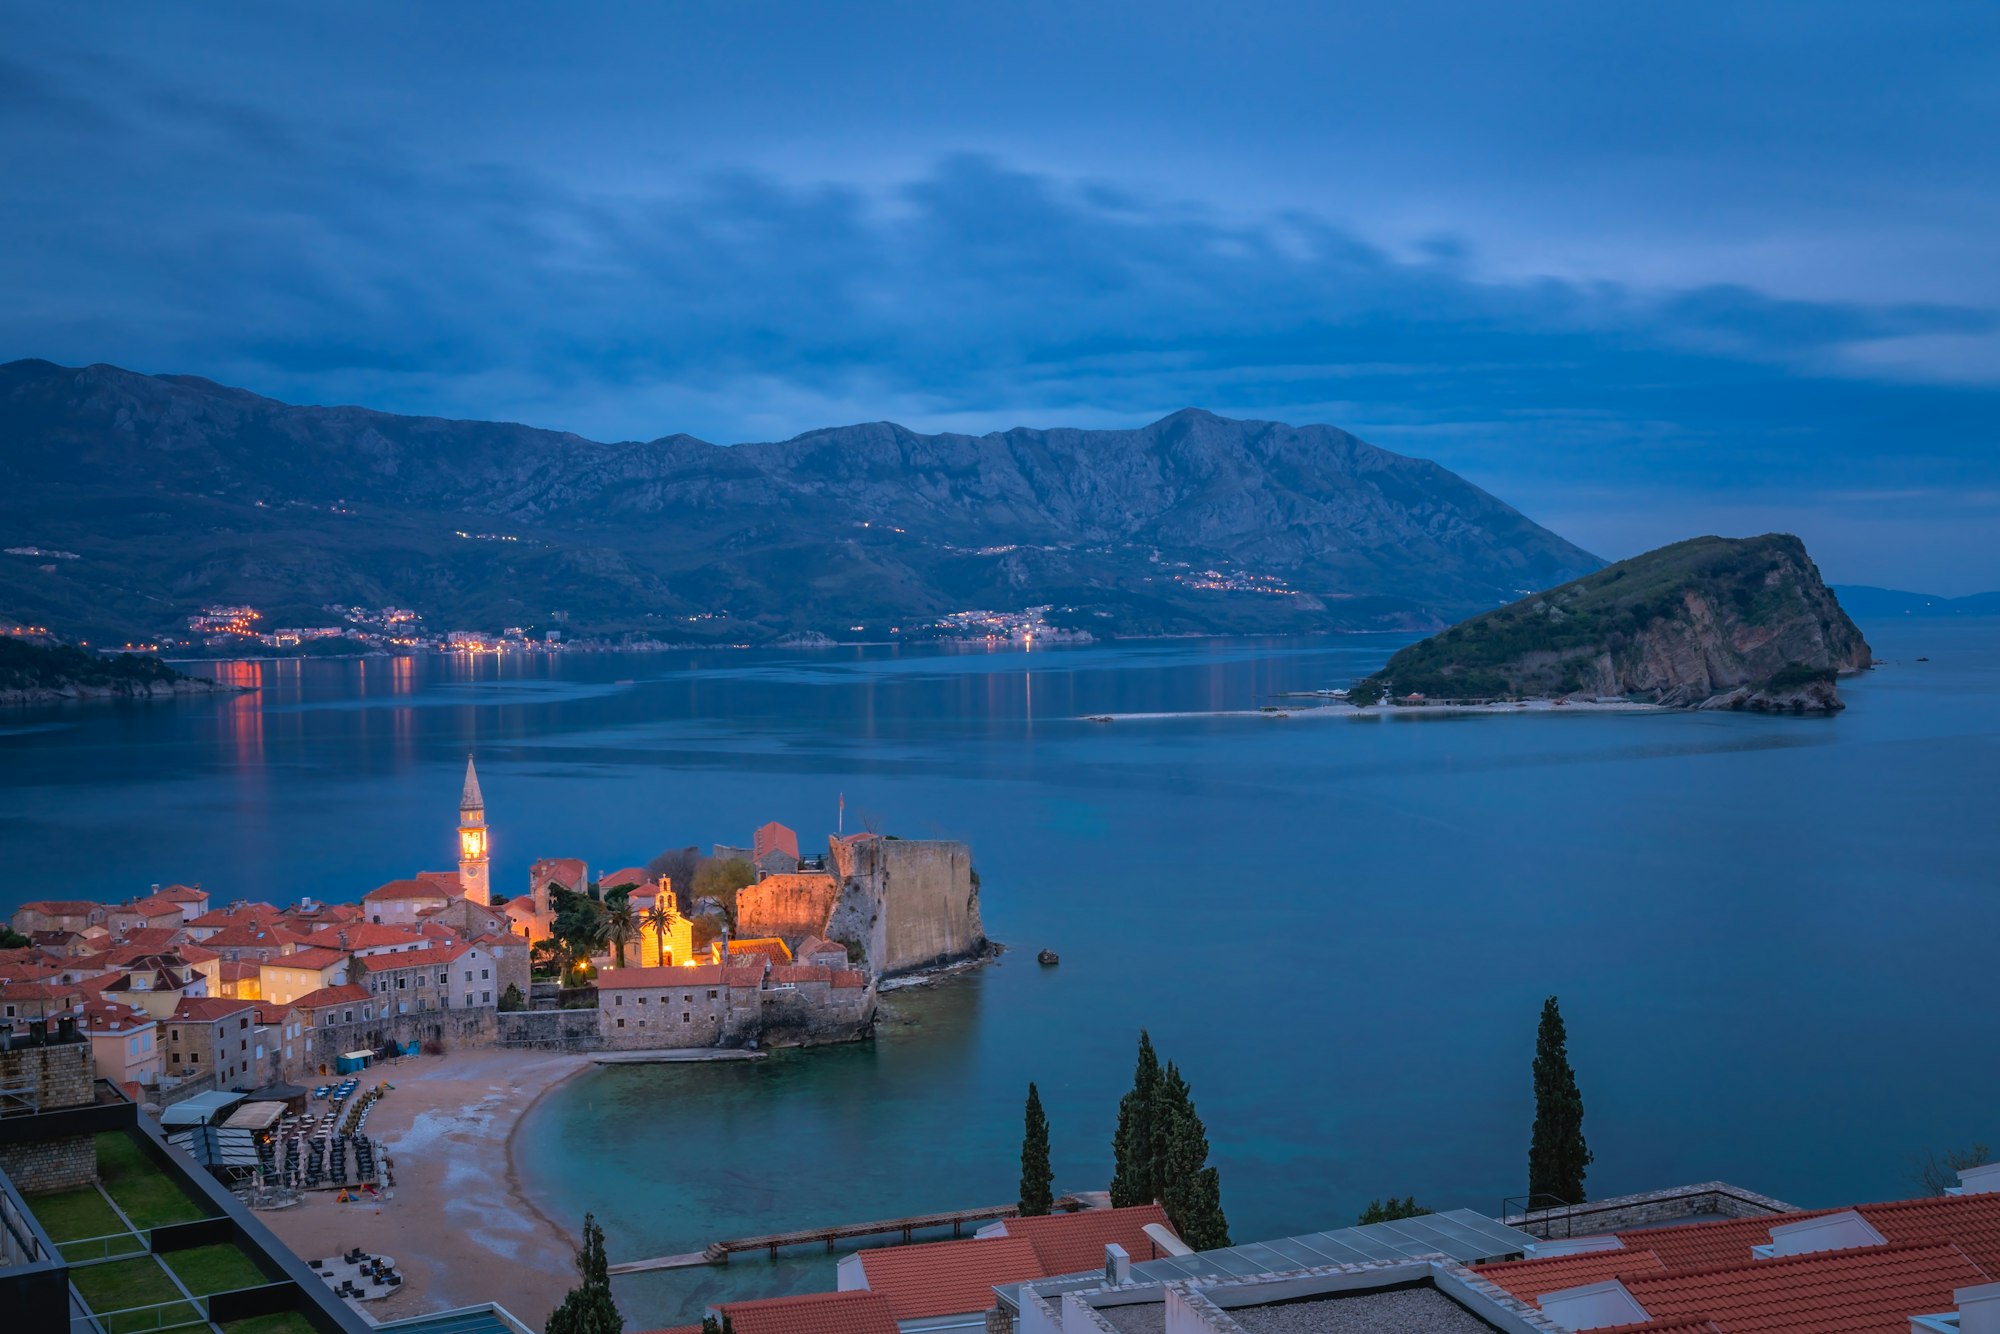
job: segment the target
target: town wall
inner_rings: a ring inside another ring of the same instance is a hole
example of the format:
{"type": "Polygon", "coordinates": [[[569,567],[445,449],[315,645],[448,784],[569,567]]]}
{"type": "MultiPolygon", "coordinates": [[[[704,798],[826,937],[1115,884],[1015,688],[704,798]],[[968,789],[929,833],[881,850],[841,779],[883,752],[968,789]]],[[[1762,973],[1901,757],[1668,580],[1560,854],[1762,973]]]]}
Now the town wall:
{"type": "Polygon", "coordinates": [[[441,1042],[447,1049],[494,1044],[497,1012],[489,1006],[469,1009],[436,1009],[312,1027],[305,1032],[303,1069],[294,1073],[314,1077],[332,1072],[341,1053],[358,1050],[376,1050],[391,1042],[399,1044],[441,1042]]]}
{"type": "Polygon", "coordinates": [[[825,982],[813,981],[771,988],[763,994],[761,1043],[766,1046],[805,1046],[852,1041],[867,1037],[873,1030],[876,996],[874,986],[834,987],[825,982]]]}
{"type": "Polygon", "coordinates": [[[780,937],[792,948],[805,936],[823,934],[840,893],[838,884],[830,874],[810,873],[773,874],[737,892],[737,932],[742,937],[780,937]]]}
{"type": "Polygon", "coordinates": [[[496,1014],[495,1039],[499,1046],[538,1048],[557,1050],[591,1050],[603,1046],[598,1013],[595,1009],[573,1009],[511,1012],[496,1014]]]}
{"type": "Polygon", "coordinates": [[[987,950],[968,846],[960,842],[870,838],[832,841],[832,860],[841,877],[840,895],[824,933],[830,939],[863,942],[871,970],[885,977],[977,955],[987,950]]]}

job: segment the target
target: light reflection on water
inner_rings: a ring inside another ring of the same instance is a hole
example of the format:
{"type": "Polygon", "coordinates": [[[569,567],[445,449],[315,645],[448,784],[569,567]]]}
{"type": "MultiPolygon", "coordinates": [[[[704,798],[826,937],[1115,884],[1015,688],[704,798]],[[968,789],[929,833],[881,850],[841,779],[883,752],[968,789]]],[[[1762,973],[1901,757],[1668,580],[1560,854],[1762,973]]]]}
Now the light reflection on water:
{"type": "MultiPolygon", "coordinates": [[[[1032,1077],[1050,1109],[1059,1188],[1101,1188],[1133,1034],[1144,1024],[1189,1072],[1210,1130],[1238,1237],[1338,1225],[1382,1193],[1490,1210],[1521,1188],[1533,1019],[1543,994],[1562,993],[1587,1104],[1598,1195],[1717,1177],[1814,1205],[1902,1193],[1910,1153],[1987,1139],[2000,1068],[1967,1056],[2000,1044],[1985,949],[1999,923],[2000,830],[1989,805],[2000,762],[2000,623],[1869,625],[1885,669],[1846,688],[1854,708],[1832,722],[1712,715],[1428,719],[1384,724],[1201,718],[1099,726],[1084,713],[1251,709],[1281,692],[1342,684],[1382,661],[1396,639],[1161,643],[1005,655],[870,651],[244,664],[263,688],[253,696],[23,715],[0,734],[0,835],[16,900],[61,892],[122,897],[157,882],[201,880],[219,897],[353,896],[391,877],[449,864],[463,754],[478,751],[502,890],[542,854],[629,865],[671,845],[737,840],[770,817],[822,838],[844,792],[850,824],[973,843],[991,934],[1017,947],[997,969],[899,1002],[875,1043],[715,1067],[604,1070],[553,1094],[526,1129],[529,1181],[557,1217],[592,1208],[611,1223],[613,1259],[688,1250],[720,1237],[1009,1199],[1015,1190],[1021,1095],[1032,1077]],[[1043,944],[1062,951],[1059,969],[1031,964],[1043,944]]],[[[664,1324],[720,1293],[831,1285],[833,1259],[808,1250],[783,1261],[620,1281],[645,1324],[664,1324]]]]}

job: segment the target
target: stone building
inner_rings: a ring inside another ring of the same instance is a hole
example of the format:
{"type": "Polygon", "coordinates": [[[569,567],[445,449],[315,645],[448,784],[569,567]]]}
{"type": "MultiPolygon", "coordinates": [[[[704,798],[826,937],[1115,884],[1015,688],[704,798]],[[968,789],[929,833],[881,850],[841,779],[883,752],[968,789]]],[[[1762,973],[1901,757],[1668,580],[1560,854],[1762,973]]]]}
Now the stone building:
{"type": "Polygon", "coordinates": [[[442,873],[423,873],[416,877],[388,882],[362,896],[368,922],[395,925],[415,925],[425,913],[440,911],[459,896],[439,883],[442,873]]]}
{"type": "Polygon", "coordinates": [[[89,901],[42,900],[24,903],[11,914],[10,924],[13,931],[26,937],[45,931],[71,931],[82,933],[92,926],[102,925],[109,911],[103,905],[89,901]]]}
{"type": "Polygon", "coordinates": [[[597,978],[600,1030],[607,1048],[668,1048],[738,1046],[759,1035],[762,1018],[762,986],[765,969],[761,961],[753,965],[603,969],[597,978]]]}
{"type": "Polygon", "coordinates": [[[284,1004],[325,987],[347,980],[350,957],[341,951],[325,948],[305,947],[259,964],[257,994],[243,999],[257,999],[284,1004]]]}
{"type": "Polygon", "coordinates": [[[179,902],[160,893],[142,899],[134,900],[106,910],[104,924],[114,937],[120,937],[133,930],[142,928],[177,929],[185,925],[187,919],[179,902]]]}
{"type": "Polygon", "coordinates": [[[260,1079],[252,1042],[258,1003],[217,997],[184,997],[174,1011],[159,1026],[164,1033],[161,1074],[182,1078],[212,1076],[220,1089],[251,1086],[260,1079]]]}

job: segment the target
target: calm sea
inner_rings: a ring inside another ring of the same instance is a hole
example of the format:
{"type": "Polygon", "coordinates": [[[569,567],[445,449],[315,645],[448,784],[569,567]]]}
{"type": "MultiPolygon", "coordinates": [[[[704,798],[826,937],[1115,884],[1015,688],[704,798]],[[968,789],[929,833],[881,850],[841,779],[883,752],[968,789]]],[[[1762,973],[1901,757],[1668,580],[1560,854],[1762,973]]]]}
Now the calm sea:
{"type": "MultiPolygon", "coordinates": [[[[848,827],[970,841],[982,876],[987,929],[1013,951],[977,975],[899,997],[875,1042],[749,1064],[594,1071],[548,1098],[525,1125],[528,1184],[559,1219],[597,1211],[617,1259],[697,1249],[711,1239],[1008,1200],[1015,1194],[1021,1098],[1034,1079],[1052,1118],[1057,1188],[1102,1188],[1116,1106],[1141,1026],[1187,1071],[1209,1130],[1238,1240],[1345,1224],[1376,1194],[1492,1210],[1523,1187],[1533,1029],[1542,996],[1560,993],[1586,1106],[1596,1196],[1719,1177],[1807,1205],[1906,1194],[1915,1153],[2000,1137],[2000,1000],[1991,947],[2000,926],[2000,621],[1869,623],[1882,668],[1845,688],[1851,709],[1833,721],[1707,715],[1503,717],[1331,722],[1206,718],[1090,725],[1083,713],[1241,709],[1364,674],[1403,640],[1194,641],[998,654],[875,649],[240,665],[262,690],[237,698],[0,717],[2,898],[124,895],[174,880],[203,882],[217,898],[353,897],[387,878],[449,865],[463,757],[478,752],[501,889],[521,889],[534,856],[576,855],[609,869],[688,842],[741,841],[768,818],[823,837],[845,793],[848,827]]],[[[789,1259],[619,1281],[630,1311],[660,1324],[716,1295],[832,1285],[833,1257],[807,1250],[789,1259]]]]}

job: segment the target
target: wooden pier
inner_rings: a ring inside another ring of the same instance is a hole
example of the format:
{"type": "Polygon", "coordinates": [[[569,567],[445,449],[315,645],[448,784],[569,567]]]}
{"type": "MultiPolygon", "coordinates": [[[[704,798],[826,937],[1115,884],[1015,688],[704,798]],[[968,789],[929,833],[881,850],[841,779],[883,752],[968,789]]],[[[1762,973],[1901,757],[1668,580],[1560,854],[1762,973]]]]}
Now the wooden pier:
{"type": "MultiPolygon", "coordinates": [[[[781,1248],[820,1242],[831,1252],[837,1241],[896,1234],[907,1244],[916,1232],[949,1226],[954,1237],[964,1237],[963,1228],[968,1223],[981,1224],[1017,1216],[1018,1205],[1007,1204],[882,1220],[803,1229],[712,1243],[701,1252],[656,1257],[608,1265],[608,1274],[617,1275],[726,1263],[732,1254],[765,1250],[775,1259],[781,1248]]],[[[1087,1201],[1074,1195],[1066,1195],[1054,1201],[1054,1210],[1069,1213],[1089,1206],[1087,1201]]]]}

